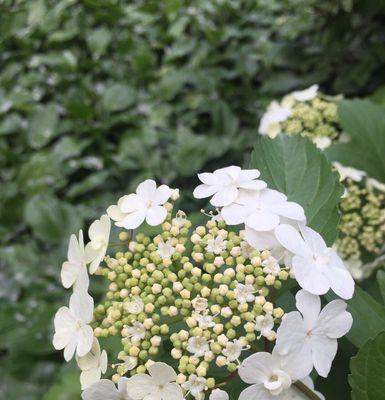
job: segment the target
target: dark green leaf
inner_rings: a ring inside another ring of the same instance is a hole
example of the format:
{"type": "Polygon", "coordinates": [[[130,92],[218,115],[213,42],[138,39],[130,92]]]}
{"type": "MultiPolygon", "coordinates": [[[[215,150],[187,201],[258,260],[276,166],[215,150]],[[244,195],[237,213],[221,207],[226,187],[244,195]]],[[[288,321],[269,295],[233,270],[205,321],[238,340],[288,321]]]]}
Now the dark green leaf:
{"type": "Polygon", "coordinates": [[[58,133],[57,129],[58,119],[58,115],[57,108],[53,105],[48,105],[38,110],[32,117],[29,128],[28,138],[30,146],[36,149],[42,147],[46,144],[58,133]]]}
{"type": "Polygon", "coordinates": [[[102,100],[104,109],[108,111],[112,111],[112,112],[121,110],[125,109],[134,103],[136,97],[135,92],[131,87],[125,84],[113,84],[106,89],[103,95],[102,100]]]}

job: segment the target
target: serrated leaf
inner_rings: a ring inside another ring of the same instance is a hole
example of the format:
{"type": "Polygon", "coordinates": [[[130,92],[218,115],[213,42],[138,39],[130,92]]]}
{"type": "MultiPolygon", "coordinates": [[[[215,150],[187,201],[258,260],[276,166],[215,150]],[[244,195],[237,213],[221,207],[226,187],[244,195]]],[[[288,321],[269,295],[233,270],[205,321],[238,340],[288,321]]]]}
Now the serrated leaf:
{"type": "Polygon", "coordinates": [[[370,339],[359,351],[356,357],[352,358],[350,363],[351,373],[349,377],[349,382],[352,389],[352,400],[377,400],[384,399],[385,376],[384,372],[385,368],[385,332],[381,332],[375,339],[370,339]]]}
{"type": "Polygon", "coordinates": [[[32,148],[37,149],[42,147],[50,141],[58,133],[57,128],[58,121],[59,119],[57,109],[54,105],[48,105],[38,110],[32,117],[30,123],[28,135],[28,139],[29,143],[32,148]]]}
{"type": "Polygon", "coordinates": [[[338,113],[342,129],[348,134],[350,139],[348,143],[339,143],[332,146],[327,150],[327,154],[330,159],[334,161],[338,161],[345,165],[351,166],[365,171],[371,177],[383,182],[385,182],[385,114],[382,106],[375,104],[368,100],[345,100],[338,103],[338,113]]]}
{"type": "Polygon", "coordinates": [[[343,191],[338,175],[332,171],[331,164],[321,152],[307,139],[300,137],[294,137],[282,136],[275,139],[271,139],[260,136],[257,140],[251,159],[251,167],[259,169],[261,173],[261,179],[267,182],[268,186],[286,194],[289,200],[297,202],[303,206],[307,217],[308,225],[320,233],[329,245],[333,243],[336,237],[339,218],[338,204],[343,191]]]}

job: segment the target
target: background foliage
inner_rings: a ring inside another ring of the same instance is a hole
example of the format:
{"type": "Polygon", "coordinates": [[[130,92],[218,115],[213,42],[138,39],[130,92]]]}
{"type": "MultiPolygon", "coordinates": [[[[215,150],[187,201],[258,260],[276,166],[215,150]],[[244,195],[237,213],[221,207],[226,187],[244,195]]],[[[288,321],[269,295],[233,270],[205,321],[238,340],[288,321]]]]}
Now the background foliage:
{"type": "MultiPolygon", "coordinates": [[[[69,234],[100,214],[105,207],[146,177],[186,189],[184,210],[198,210],[190,197],[196,171],[232,163],[247,163],[249,152],[256,142],[259,116],[271,98],[318,81],[329,94],[364,95],[373,91],[385,81],[383,74],[385,64],[383,19],[385,10],[384,1],[324,0],[193,0],[136,1],[94,0],[0,0],[0,372],[0,398],[17,399],[71,400],[79,398],[77,380],[71,373],[72,365],[62,366],[61,356],[54,353],[50,343],[52,313],[65,300],[58,276],[69,234]]],[[[348,398],[344,391],[338,399],[348,398]]]]}

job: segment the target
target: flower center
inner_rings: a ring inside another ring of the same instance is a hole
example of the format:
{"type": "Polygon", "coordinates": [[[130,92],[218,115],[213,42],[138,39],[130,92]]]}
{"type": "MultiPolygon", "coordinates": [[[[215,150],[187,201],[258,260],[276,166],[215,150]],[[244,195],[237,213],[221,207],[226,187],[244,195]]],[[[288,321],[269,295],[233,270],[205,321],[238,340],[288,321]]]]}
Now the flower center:
{"type": "Polygon", "coordinates": [[[147,208],[149,209],[153,206],[153,202],[150,200],[149,200],[146,205],[147,208]]]}
{"type": "Polygon", "coordinates": [[[78,319],[77,318],[75,325],[76,332],[77,330],[78,332],[81,328],[83,324],[82,320],[78,319]]]}

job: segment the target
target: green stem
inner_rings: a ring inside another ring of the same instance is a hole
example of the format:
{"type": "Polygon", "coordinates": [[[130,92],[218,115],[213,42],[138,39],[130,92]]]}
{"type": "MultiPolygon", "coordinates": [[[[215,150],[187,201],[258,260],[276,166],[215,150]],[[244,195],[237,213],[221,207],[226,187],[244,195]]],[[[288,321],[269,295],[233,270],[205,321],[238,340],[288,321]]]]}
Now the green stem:
{"type": "Polygon", "coordinates": [[[321,398],[312,390],[302,382],[301,381],[297,381],[293,383],[294,386],[306,396],[310,399],[313,400],[321,400],[321,398]]]}

